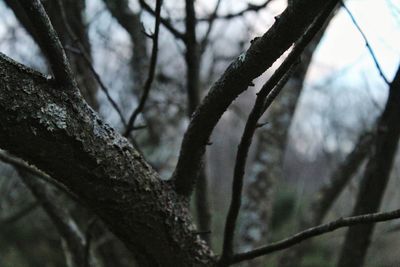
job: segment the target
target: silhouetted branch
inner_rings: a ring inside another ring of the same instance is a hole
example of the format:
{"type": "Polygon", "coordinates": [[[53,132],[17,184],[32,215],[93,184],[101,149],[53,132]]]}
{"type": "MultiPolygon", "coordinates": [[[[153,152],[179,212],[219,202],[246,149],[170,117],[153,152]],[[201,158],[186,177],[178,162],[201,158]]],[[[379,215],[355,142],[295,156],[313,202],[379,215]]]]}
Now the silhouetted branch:
{"type": "Polygon", "coordinates": [[[162,0],[157,0],[156,5],[155,24],[155,28],[154,33],[151,37],[153,41],[152,53],[150,61],[149,73],[146,81],[144,85],[143,92],[138,105],[131,115],[128,122],[124,136],[126,137],[130,135],[135,126],[135,121],[137,117],[143,110],[149,94],[154,77],[155,72],[157,63],[158,49],[158,44],[159,32],[161,17],[161,12],[162,0]]]}
{"type": "Polygon", "coordinates": [[[234,255],[229,263],[232,264],[238,263],[247,260],[253,259],[257,257],[269,254],[273,252],[281,250],[286,249],[299,243],[310,238],[317,236],[322,235],[326,233],[331,232],[340,228],[363,224],[368,224],[387,221],[396,219],[400,218],[400,209],[389,212],[375,213],[343,218],[318,226],[310,228],[283,240],[258,248],[248,252],[241,253],[234,255]]]}
{"type": "MultiPolygon", "coordinates": [[[[389,88],[389,95],[383,112],[378,121],[374,140],[359,188],[352,215],[356,215],[377,212],[383,199],[385,191],[389,181],[397,150],[400,134],[400,125],[398,122],[398,117],[400,113],[400,65],[389,88]]],[[[356,227],[350,227],[346,234],[345,240],[339,257],[338,266],[343,267],[359,267],[363,266],[367,252],[371,242],[371,237],[374,230],[374,225],[367,225],[356,227]]]]}
{"type": "MultiPolygon", "coordinates": [[[[186,37],[185,34],[179,31],[173,26],[169,20],[162,17],[160,17],[160,21],[163,26],[176,38],[184,41],[186,37]]],[[[156,11],[155,11],[143,0],[139,0],[139,2],[143,9],[148,12],[154,16],[156,16],[156,11]]]]}
{"type": "Polygon", "coordinates": [[[235,227],[241,204],[241,197],[247,156],[255,130],[259,127],[258,121],[282,89],[289,77],[294,64],[298,61],[301,54],[317,33],[323,26],[330,14],[332,10],[329,5],[317,18],[306,32],[295,45],[293,49],[285,60],[274,73],[271,77],[263,86],[257,96],[255,104],[248,118],[238,149],[234,171],[234,175],[232,189],[232,197],[229,209],[225,228],[223,250],[220,262],[222,267],[228,262],[233,253],[233,244],[235,227]]]}
{"type": "MultiPolygon", "coordinates": [[[[266,7],[269,3],[273,1],[274,0],[266,0],[266,1],[258,5],[256,4],[252,4],[248,3],[247,6],[247,7],[240,11],[233,13],[224,15],[216,16],[215,15],[215,19],[225,19],[225,20],[234,18],[242,16],[246,13],[251,12],[257,12],[262,9],[266,7]]],[[[212,18],[212,16],[205,18],[200,18],[199,21],[210,21],[212,18]]]]}
{"type": "Polygon", "coordinates": [[[233,253],[233,244],[237,218],[238,216],[241,205],[243,182],[247,157],[255,131],[259,126],[258,121],[272,101],[278,94],[286,83],[292,70],[292,66],[291,64],[276,85],[268,82],[262,88],[257,97],[256,102],[249,116],[239,145],[235,164],[232,191],[232,197],[225,226],[223,250],[222,255],[220,260],[221,266],[230,259],[233,253]]]}
{"type": "Polygon", "coordinates": [[[4,152],[0,152],[0,161],[11,165],[17,169],[23,170],[23,171],[31,174],[44,181],[45,182],[50,184],[54,186],[58,189],[66,193],[74,199],[77,200],[76,196],[69,191],[65,186],[55,180],[45,173],[41,171],[35,167],[27,164],[27,163],[20,159],[10,155],[4,152]]]}
{"type": "Polygon", "coordinates": [[[267,33],[253,42],[247,52],[241,54],[228,68],[218,81],[214,84],[206,97],[193,115],[191,121],[183,139],[179,159],[173,177],[177,192],[184,195],[190,195],[192,191],[200,169],[205,148],[212,131],[222,115],[234,99],[240,94],[247,89],[252,80],[260,75],[286,50],[303,35],[305,30],[310,26],[313,21],[324,8],[329,6],[331,11],[339,0],[333,0],[327,4],[325,1],[315,0],[308,1],[296,1],[294,8],[286,9],[276,21],[267,33]]]}
{"type": "Polygon", "coordinates": [[[390,86],[390,83],[384,74],[381,67],[373,50],[365,34],[357,22],[355,18],[351,12],[344,3],[342,0],[340,3],[342,7],[343,7],[350,17],[353,23],[357,29],[360,33],[365,42],[365,44],[370,54],[379,73],[382,78],[386,84],[390,86]]]}
{"type": "Polygon", "coordinates": [[[68,22],[64,8],[61,0],[56,0],[58,4],[61,14],[63,22],[64,23],[68,33],[73,41],[77,44],[78,48],[77,50],[73,48],[65,47],[69,50],[82,56],[90,69],[101,89],[105,93],[106,97],[118,114],[123,125],[126,126],[126,122],[122,112],[119,107],[117,103],[112,98],[107,87],[103,82],[101,78],[94,68],[90,58],[83,44],[79,40],[70,26],[68,22]]]}
{"type": "Polygon", "coordinates": [[[210,16],[209,20],[208,21],[208,27],[204,36],[200,42],[199,47],[200,47],[199,50],[200,55],[203,54],[206,49],[207,45],[209,41],[210,34],[212,30],[215,23],[214,23],[217,17],[217,13],[219,8],[222,1],[223,0],[217,0],[216,6],[215,6],[214,10],[210,16]]]}

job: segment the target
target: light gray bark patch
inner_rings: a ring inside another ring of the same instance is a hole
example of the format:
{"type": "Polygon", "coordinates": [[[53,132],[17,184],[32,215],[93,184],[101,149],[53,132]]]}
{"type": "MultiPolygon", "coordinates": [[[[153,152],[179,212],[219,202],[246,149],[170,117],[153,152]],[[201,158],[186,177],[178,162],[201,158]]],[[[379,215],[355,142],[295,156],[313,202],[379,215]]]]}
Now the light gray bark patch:
{"type": "Polygon", "coordinates": [[[66,129],[67,127],[66,119],[67,115],[66,109],[57,105],[53,103],[51,103],[46,105],[46,106],[41,108],[40,112],[37,112],[37,117],[38,117],[41,124],[44,124],[49,131],[53,131],[57,129],[66,129]]]}

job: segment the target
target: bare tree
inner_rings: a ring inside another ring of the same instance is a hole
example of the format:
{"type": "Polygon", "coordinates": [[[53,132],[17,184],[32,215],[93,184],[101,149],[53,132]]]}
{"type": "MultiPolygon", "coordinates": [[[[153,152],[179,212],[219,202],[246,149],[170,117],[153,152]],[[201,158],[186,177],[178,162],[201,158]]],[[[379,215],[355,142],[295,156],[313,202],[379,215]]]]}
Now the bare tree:
{"type": "MultiPolygon", "coordinates": [[[[339,1],[305,0],[295,1],[285,9],[268,31],[252,41],[250,47],[235,59],[213,85],[204,99],[200,102],[200,56],[205,50],[214,20],[239,16],[249,11],[256,11],[264,7],[269,1],[257,6],[253,5],[236,14],[221,16],[217,12],[219,1],[208,19],[208,30],[201,41],[197,40],[196,25],[197,21],[194,1],[185,1],[185,32],[181,32],[161,11],[162,1],[156,0],[155,10],[144,1],[140,1],[141,7],[155,17],[154,34],[149,35],[153,45],[151,55],[147,57],[143,32],[139,33],[139,15],[130,10],[121,14],[121,8],[128,8],[128,1],[105,1],[108,9],[129,34],[135,49],[131,62],[136,76],[135,85],[143,86],[137,107],[127,120],[92,65],[87,34],[81,20],[74,26],[68,19],[70,12],[82,11],[84,1],[68,1],[73,7],[62,8],[62,1],[54,1],[60,16],[52,15],[51,6],[43,5],[41,0],[8,1],[24,26],[33,37],[46,57],[52,72],[50,79],[0,53],[0,147],[28,163],[22,163],[4,158],[17,167],[31,174],[37,173],[76,199],[96,215],[116,237],[120,239],[134,256],[138,266],[228,266],[290,247],[309,238],[343,227],[387,221],[400,217],[400,210],[380,214],[368,209],[366,214],[359,212],[354,216],[311,228],[286,239],[244,252],[234,252],[235,231],[240,207],[247,155],[255,132],[260,126],[259,119],[269,108],[295,70],[301,55],[325,25],[339,1]],[[192,117],[184,135],[176,167],[171,178],[167,180],[154,170],[135,146],[131,133],[135,128],[136,117],[143,112],[156,72],[158,36],[161,25],[185,45],[184,57],[187,67],[188,114],[192,117]],[[292,47],[290,53],[260,90],[246,124],[238,150],[234,172],[232,199],[225,225],[223,250],[219,258],[200,236],[211,225],[207,213],[207,188],[203,165],[204,154],[214,128],[231,103],[252,84],[253,80],[262,74],[287,50],[292,47]],[[87,103],[95,107],[94,98],[96,85],[100,86],[120,116],[126,138],[106,123],[87,103]],[[190,198],[196,187],[198,183],[197,195],[200,232],[193,224],[190,209],[190,198]],[[79,78],[79,65],[84,69],[83,78],[79,78]],[[144,72],[141,68],[148,59],[150,63],[144,72]],[[85,96],[84,86],[91,88],[85,96]]],[[[48,191],[47,184],[29,179],[24,180],[53,221],[64,240],[76,266],[89,266],[90,238],[82,238],[82,234],[69,224],[72,216],[62,210],[48,191]]],[[[388,150],[392,157],[395,150],[385,147],[397,144],[399,127],[392,125],[396,109],[398,78],[392,84],[390,106],[382,118],[383,136],[376,145],[378,151],[372,159],[376,160],[388,150]],[[391,137],[386,145],[386,135],[391,137]]],[[[390,164],[380,166],[390,172],[390,164]]]]}

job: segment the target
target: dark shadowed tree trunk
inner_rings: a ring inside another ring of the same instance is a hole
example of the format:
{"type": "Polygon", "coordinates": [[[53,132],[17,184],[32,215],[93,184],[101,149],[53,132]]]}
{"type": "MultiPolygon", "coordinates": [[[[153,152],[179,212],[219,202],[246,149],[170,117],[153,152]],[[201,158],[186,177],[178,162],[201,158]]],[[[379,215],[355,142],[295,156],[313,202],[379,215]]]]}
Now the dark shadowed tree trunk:
{"type": "MultiPolygon", "coordinates": [[[[400,125],[399,121],[400,107],[400,68],[399,68],[392,83],[390,85],[389,92],[389,96],[383,113],[379,120],[376,132],[376,137],[373,146],[372,152],[368,160],[363,179],[362,178],[353,213],[355,215],[370,213],[378,211],[391,173],[392,166],[397,149],[400,133],[400,125]]],[[[368,248],[370,244],[374,228],[374,225],[362,225],[351,227],[348,229],[337,266],[344,267],[361,267],[364,263],[368,248]]]]}

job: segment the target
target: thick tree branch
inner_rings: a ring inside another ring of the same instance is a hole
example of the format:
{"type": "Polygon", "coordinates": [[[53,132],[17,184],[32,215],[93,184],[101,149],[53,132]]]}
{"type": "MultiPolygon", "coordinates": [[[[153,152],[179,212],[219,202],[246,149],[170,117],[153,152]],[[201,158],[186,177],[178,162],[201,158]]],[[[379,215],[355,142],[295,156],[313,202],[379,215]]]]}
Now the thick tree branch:
{"type": "MultiPolygon", "coordinates": [[[[294,8],[287,9],[279,16],[274,24],[266,34],[254,41],[248,50],[237,58],[228,68],[218,81],[212,87],[209,93],[193,115],[187,131],[186,132],[181,147],[180,155],[178,161],[173,177],[177,192],[183,195],[190,195],[193,189],[202,162],[202,158],[207,144],[212,131],[222,115],[234,99],[240,94],[247,89],[252,80],[262,74],[265,70],[271,66],[274,61],[298,39],[302,36],[305,31],[319,13],[327,6],[326,1],[318,0],[304,0],[296,2],[294,8]]],[[[329,7],[331,11],[339,0],[333,0],[329,2],[329,7]]]]}
{"type": "Polygon", "coordinates": [[[53,27],[46,13],[44,8],[39,0],[18,0],[20,4],[28,16],[39,39],[43,40],[41,48],[48,60],[56,80],[62,85],[72,88],[76,86],[76,83],[73,76],[67,57],[56,32],[53,27]]]}
{"type": "Polygon", "coordinates": [[[234,176],[232,190],[232,198],[226,222],[223,252],[221,259],[221,266],[224,262],[228,262],[233,252],[233,245],[235,226],[241,204],[241,198],[246,161],[248,153],[255,131],[258,126],[258,121],[268,108],[284,86],[289,76],[290,71],[304,50],[314,37],[324,25],[326,20],[332,11],[329,5],[318,17],[307,31],[295,45],[289,55],[265,84],[257,95],[256,102],[248,118],[242,138],[238,148],[234,172],[234,176]]]}
{"type": "MultiPolygon", "coordinates": [[[[66,9],[64,13],[67,13],[68,21],[76,35],[74,39],[70,37],[63,21],[63,10],[60,10],[58,1],[46,1],[42,2],[50,19],[53,26],[57,33],[64,48],[68,47],[75,44],[76,40],[84,44],[85,48],[90,56],[91,47],[89,41],[88,32],[84,24],[84,18],[85,0],[77,0],[75,1],[65,1],[66,9]]],[[[93,109],[98,110],[99,104],[96,99],[97,85],[95,80],[83,57],[75,53],[69,53],[66,51],[72,70],[74,74],[80,90],[85,99],[93,109]]],[[[31,36],[42,51],[46,51],[48,43],[39,37],[28,16],[19,3],[19,1],[11,0],[5,0],[6,4],[12,9],[16,17],[25,29],[31,36]]]]}
{"type": "Polygon", "coordinates": [[[234,264],[261,256],[269,254],[273,252],[285,249],[295,245],[308,239],[317,236],[325,234],[331,232],[340,228],[347,227],[355,225],[361,225],[370,224],[392,220],[400,218],[400,210],[396,210],[389,212],[375,213],[356,216],[344,218],[339,218],[338,220],[308,229],[288,238],[281,241],[275,242],[269,245],[264,246],[248,252],[241,253],[234,255],[229,264],[234,264]]]}
{"type": "Polygon", "coordinates": [[[126,139],[122,137],[112,128],[103,122],[87,105],[76,91],[60,89],[54,82],[0,54],[0,147],[35,165],[62,183],[78,196],[80,200],[100,217],[114,234],[121,239],[134,254],[140,266],[201,266],[210,265],[215,261],[208,247],[197,237],[191,221],[186,201],[176,194],[169,183],[161,180],[158,176],[126,139]]]}

